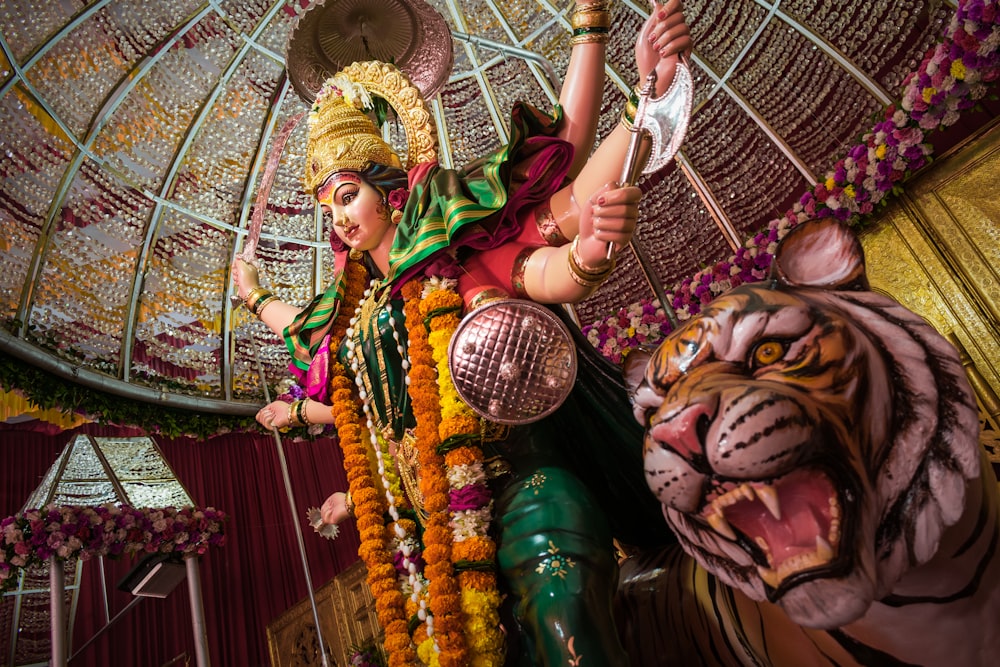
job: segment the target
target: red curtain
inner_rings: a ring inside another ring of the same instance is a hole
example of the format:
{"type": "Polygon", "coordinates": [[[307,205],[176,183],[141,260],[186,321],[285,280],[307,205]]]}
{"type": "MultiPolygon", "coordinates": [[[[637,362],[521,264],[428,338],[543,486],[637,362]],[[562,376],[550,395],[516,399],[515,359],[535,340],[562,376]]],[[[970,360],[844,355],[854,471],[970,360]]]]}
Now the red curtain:
{"type": "MultiPolygon", "coordinates": [[[[199,561],[209,653],[213,666],[269,666],[266,625],[308,595],[304,573],[274,439],[268,434],[227,434],[207,440],[154,438],[172,468],[197,505],[214,507],[229,514],[225,547],[210,549],[199,561]]],[[[70,653],[70,666],[157,667],[186,653],[195,665],[195,644],[187,582],[180,583],[166,599],[144,598],[81,652],[81,647],[105,626],[105,612],[97,561],[85,563],[70,653]]],[[[284,449],[296,505],[295,519],[301,526],[313,585],[316,589],[357,560],[358,536],[352,521],[342,526],[341,534],[334,542],[317,536],[304,517],[307,507],[319,506],[331,492],[348,488],[338,445],[327,438],[311,442],[284,442],[284,449]]],[[[134,431],[89,425],[72,432],[54,434],[0,425],[0,466],[3,482],[0,492],[0,517],[17,513],[70,438],[81,432],[96,435],[132,435],[134,431]]],[[[104,560],[111,619],[135,598],[115,587],[137,561],[126,558],[116,561],[104,560]]]]}

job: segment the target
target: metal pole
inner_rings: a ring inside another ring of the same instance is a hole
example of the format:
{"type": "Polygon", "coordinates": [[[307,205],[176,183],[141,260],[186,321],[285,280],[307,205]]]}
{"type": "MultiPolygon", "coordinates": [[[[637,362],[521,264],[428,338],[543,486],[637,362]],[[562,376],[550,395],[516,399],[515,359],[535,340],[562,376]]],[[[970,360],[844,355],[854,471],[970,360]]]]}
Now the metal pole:
{"type": "MultiPolygon", "coordinates": [[[[291,482],[281,436],[277,428],[272,425],[271,430],[274,440],[291,515],[300,554],[319,645],[322,667],[330,667],[327,654],[326,645],[324,641],[307,558],[304,544],[304,540],[297,513],[297,504],[294,498],[291,482]]],[[[270,394],[255,338],[251,330],[249,337],[252,353],[255,359],[259,376],[262,386],[266,404],[271,402],[270,394]]]]}
{"type": "Polygon", "coordinates": [[[64,596],[65,590],[64,571],[63,564],[53,556],[49,558],[51,644],[51,667],[66,667],[68,663],[67,658],[67,646],[66,639],[67,617],[64,596]]]}
{"type": "Polygon", "coordinates": [[[667,296],[662,284],[657,275],[647,254],[634,236],[628,246],[634,254],[645,279],[648,285],[660,303],[673,330],[680,327],[679,321],[670,301],[667,296]]]}
{"type": "Polygon", "coordinates": [[[121,618],[130,610],[146,598],[136,596],[127,605],[112,618],[99,630],[70,656],[70,662],[76,658],[101,635],[108,630],[121,618]]]}
{"type": "Polygon", "coordinates": [[[195,642],[196,666],[201,667],[210,667],[211,662],[207,642],[207,634],[201,588],[200,575],[198,564],[198,555],[185,555],[186,573],[195,642]]]}

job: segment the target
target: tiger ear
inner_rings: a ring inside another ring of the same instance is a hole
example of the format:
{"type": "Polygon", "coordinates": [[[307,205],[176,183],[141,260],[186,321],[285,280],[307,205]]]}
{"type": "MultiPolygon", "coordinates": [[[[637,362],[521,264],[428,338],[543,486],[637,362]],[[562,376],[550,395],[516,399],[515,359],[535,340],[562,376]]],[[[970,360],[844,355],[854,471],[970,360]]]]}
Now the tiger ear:
{"type": "Polygon", "coordinates": [[[646,368],[657,347],[648,345],[641,345],[629,350],[623,361],[622,368],[625,385],[630,395],[635,393],[644,379],[646,368]]]}
{"type": "Polygon", "coordinates": [[[855,234],[843,223],[833,218],[826,218],[805,222],[792,229],[778,245],[771,267],[771,279],[787,286],[805,286],[857,291],[870,289],[866,275],[863,249],[855,234]]]}

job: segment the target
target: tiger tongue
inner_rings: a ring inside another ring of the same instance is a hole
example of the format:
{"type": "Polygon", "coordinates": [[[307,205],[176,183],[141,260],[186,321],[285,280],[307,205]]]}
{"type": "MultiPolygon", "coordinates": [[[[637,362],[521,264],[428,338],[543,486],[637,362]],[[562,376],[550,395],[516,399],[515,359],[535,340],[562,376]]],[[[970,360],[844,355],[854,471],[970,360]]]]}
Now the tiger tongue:
{"type": "Polygon", "coordinates": [[[776,491],[776,501],[764,502],[765,497],[758,490],[754,499],[745,498],[721,508],[727,523],[760,546],[771,568],[779,568],[784,563],[800,563],[804,567],[830,561],[835,554],[836,543],[839,539],[839,517],[835,517],[836,511],[836,494],[829,478],[814,471],[798,471],[774,481],[770,487],[776,491]],[[775,504],[780,508],[780,512],[773,512],[775,504]]]}

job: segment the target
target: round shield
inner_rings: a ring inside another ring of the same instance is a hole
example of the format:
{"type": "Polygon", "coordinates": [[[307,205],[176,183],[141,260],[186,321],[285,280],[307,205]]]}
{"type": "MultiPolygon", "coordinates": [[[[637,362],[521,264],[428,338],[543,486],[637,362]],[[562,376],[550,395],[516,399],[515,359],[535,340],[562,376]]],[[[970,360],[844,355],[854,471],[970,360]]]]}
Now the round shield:
{"type": "Polygon", "coordinates": [[[551,413],[565,401],[575,381],[577,365],[575,348],[569,331],[563,322],[545,307],[530,301],[510,299],[490,302],[467,314],[453,336],[449,348],[449,362],[451,375],[458,394],[477,414],[491,421],[513,425],[531,423],[551,413]]]}

